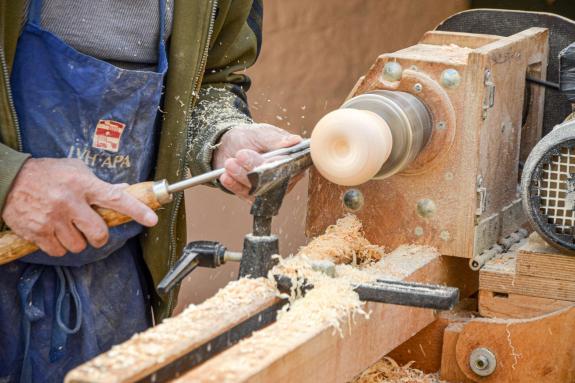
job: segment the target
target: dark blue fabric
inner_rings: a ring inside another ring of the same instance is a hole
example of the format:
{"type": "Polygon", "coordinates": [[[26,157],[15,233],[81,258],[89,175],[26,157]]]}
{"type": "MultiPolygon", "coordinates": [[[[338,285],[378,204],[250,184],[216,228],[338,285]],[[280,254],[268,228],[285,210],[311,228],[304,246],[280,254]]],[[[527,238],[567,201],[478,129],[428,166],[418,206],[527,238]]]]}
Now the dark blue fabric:
{"type": "MultiPolygon", "coordinates": [[[[160,0],[160,20],[159,61],[157,71],[141,71],[125,70],[78,52],[51,33],[40,28],[41,0],[32,0],[29,19],[19,39],[11,80],[14,101],[20,124],[24,151],[36,158],[78,158],[84,161],[100,179],[112,183],[134,183],[149,179],[155,157],[157,132],[155,127],[167,64],[166,51],[163,40],[164,0],[160,0]]],[[[61,382],[68,370],[121,342],[150,325],[150,307],[147,297],[141,252],[136,236],[142,231],[141,226],[131,223],[110,230],[110,242],[101,249],[88,248],[79,254],[68,254],[58,259],[39,251],[22,260],[0,267],[0,382],[61,382]]]]}

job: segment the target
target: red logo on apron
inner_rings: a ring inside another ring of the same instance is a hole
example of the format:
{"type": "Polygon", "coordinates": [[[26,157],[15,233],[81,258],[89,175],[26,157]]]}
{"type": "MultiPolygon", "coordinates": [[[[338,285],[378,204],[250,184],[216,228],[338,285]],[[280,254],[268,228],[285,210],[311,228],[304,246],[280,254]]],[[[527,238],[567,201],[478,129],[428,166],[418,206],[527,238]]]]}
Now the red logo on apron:
{"type": "Polygon", "coordinates": [[[120,139],[122,134],[125,127],[125,124],[116,121],[108,120],[100,120],[97,125],[93,140],[92,146],[95,148],[102,149],[113,152],[117,152],[119,148],[120,139]]]}

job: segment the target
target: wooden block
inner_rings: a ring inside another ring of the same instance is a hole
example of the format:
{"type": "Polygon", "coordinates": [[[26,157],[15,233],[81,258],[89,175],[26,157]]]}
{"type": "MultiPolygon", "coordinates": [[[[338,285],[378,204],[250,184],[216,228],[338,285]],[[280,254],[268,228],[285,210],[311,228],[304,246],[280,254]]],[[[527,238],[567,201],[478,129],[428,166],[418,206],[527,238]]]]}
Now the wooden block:
{"type": "Polygon", "coordinates": [[[514,318],[518,319],[525,318],[531,318],[543,315],[568,307],[575,305],[573,302],[544,298],[520,295],[516,294],[500,293],[489,291],[479,290],[479,312],[481,316],[491,318],[514,318]]]}
{"type": "Polygon", "coordinates": [[[481,47],[485,45],[501,39],[501,36],[482,34],[481,35],[468,33],[455,32],[437,31],[435,30],[426,32],[420,42],[420,44],[445,45],[449,45],[453,44],[462,47],[474,49],[481,47]]]}
{"type": "Polygon", "coordinates": [[[468,379],[484,383],[544,383],[575,382],[575,349],[573,345],[575,341],[575,308],[571,307],[557,311],[551,314],[529,319],[486,319],[480,318],[466,322],[458,336],[455,349],[455,356],[457,360],[457,365],[468,379]],[[469,359],[472,351],[479,347],[487,348],[496,356],[496,369],[492,374],[486,377],[479,377],[472,372],[469,365],[469,359]]]}
{"type": "Polygon", "coordinates": [[[518,252],[516,265],[518,274],[522,275],[569,281],[575,281],[575,256],[563,254],[558,250],[546,243],[536,232],[530,236],[529,240],[518,252]]]}
{"type": "Polygon", "coordinates": [[[547,298],[555,300],[575,301],[575,281],[570,281],[516,274],[516,253],[510,252],[497,257],[487,262],[484,267],[480,270],[479,277],[479,286],[480,290],[484,290],[501,293],[515,294],[534,297],[547,298]]]}
{"type": "MultiPolygon", "coordinates": [[[[300,383],[331,382],[346,382],[373,364],[387,353],[401,344],[435,320],[434,311],[372,302],[367,305],[367,309],[371,311],[370,318],[343,319],[344,336],[340,337],[329,324],[319,328],[310,328],[302,323],[301,330],[287,337],[282,337],[282,328],[280,323],[276,323],[259,332],[258,337],[265,339],[281,337],[281,342],[267,348],[257,344],[237,345],[182,376],[177,382],[296,382],[300,383]],[[253,353],[257,353],[258,357],[254,357],[253,353]]],[[[465,278],[467,263],[464,259],[438,257],[411,271],[405,280],[444,284],[455,286],[465,278]]],[[[402,267],[409,267],[410,262],[404,262],[402,267]]]]}
{"type": "Polygon", "coordinates": [[[458,339],[463,327],[463,323],[455,323],[446,327],[444,332],[443,339],[441,364],[440,373],[440,378],[446,382],[459,383],[472,383],[475,381],[470,379],[462,372],[457,363],[456,352],[456,348],[458,339]]]}
{"type": "Polygon", "coordinates": [[[412,367],[416,368],[426,373],[434,373],[440,370],[441,365],[444,331],[451,323],[465,322],[476,315],[477,300],[473,299],[465,299],[451,311],[440,312],[436,320],[387,355],[394,360],[401,366],[413,361],[412,367]]]}

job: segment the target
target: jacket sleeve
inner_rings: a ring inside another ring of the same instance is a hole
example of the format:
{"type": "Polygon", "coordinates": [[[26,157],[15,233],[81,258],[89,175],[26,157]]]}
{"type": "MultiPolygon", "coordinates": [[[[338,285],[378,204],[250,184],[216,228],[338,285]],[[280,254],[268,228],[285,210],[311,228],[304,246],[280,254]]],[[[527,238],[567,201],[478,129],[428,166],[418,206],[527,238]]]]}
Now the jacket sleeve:
{"type": "Polygon", "coordinates": [[[235,0],[227,2],[222,1],[218,9],[204,76],[197,103],[191,115],[189,128],[191,130],[188,156],[191,174],[196,175],[212,170],[211,163],[213,152],[222,135],[234,126],[252,122],[245,92],[250,88],[250,78],[242,72],[255,63],[261,47],[261,34],[263,7],[262,0],[235,0]]]}
{"type": "MultiPolygon", "coordinates": [[[[5,145],[0,143],[0,213],[3,211],[4,205],[12,184],[25,161],[29,158],[29,154],[18,152],[5,145]]],[[[0,227],[4,225],[0,215],[0,227]]]]}

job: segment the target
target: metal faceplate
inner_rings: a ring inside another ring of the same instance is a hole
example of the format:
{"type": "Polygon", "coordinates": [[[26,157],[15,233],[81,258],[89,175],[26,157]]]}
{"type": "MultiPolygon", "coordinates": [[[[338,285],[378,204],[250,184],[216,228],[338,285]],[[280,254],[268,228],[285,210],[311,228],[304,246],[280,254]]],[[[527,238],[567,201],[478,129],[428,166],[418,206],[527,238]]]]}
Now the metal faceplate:
{"type": "Polygon", "coordinates": [[[575,122],[569,122],[557,127],[537,144],[527,159],[523,173],[521,187],[524,210],[532,226],[547,242],[560,249],[575,254],[575,122]]]}

